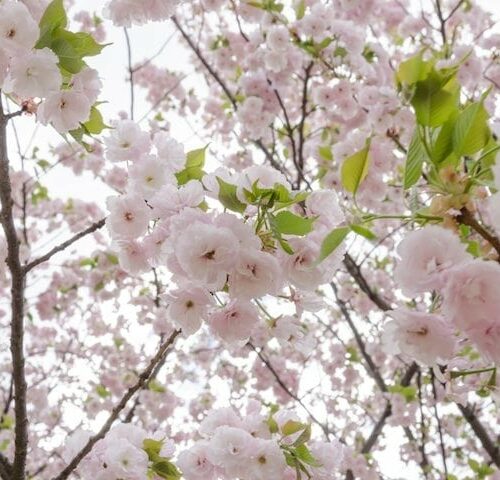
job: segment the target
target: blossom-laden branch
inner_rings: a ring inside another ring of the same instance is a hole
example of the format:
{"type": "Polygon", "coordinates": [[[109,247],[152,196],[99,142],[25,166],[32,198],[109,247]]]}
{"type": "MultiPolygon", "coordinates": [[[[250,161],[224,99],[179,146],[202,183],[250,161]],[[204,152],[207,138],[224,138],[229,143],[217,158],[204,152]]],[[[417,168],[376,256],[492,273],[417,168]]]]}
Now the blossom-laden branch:
{"type": "Polygon", "coordinates": [[[20,258],[19,241],[14,220],[12,190],[10,177],[7,144],[7,128],[8,119],[5,115],[0,100],[0,200],[2,209],[0,218],[7,244],[7,263],[11,276],[11,331],[10,346],[12,362],[15,403],[15,449],[11,480],[25,480],[25,474],[28,445],[28,423],[26,401],[27,386],[25,373],[24,338],[25,278],[20,258]]]}
{"type": "Polygon", "coordinates": [[[120,414],[125,408],[130,400],[150,379],[158,364],[162,363],[166,357],[179,334],[181,333],[181,330],[175,330],[161,346],[156,354],[151,360],[146,369],[140,374],[136,383],[128,389],[119,402],[112,410],[108,418],[97,434],[91,437],[83,448],[75,456],[65,468],[52,480],[63,480],[67,479],[85,457],[90,453],[97,442],[105,437],[111,428],[114,422],[118,419],[120,414]]]}

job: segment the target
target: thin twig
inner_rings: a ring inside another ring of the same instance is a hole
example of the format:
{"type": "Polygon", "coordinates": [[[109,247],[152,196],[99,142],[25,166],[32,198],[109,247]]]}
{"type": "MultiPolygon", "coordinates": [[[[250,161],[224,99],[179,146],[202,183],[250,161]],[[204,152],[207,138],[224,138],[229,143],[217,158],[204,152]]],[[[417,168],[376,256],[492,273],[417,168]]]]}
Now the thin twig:
{"type": "Polygon", "coordinates": [[[303,402],[297,395],[293,393],[283,381],[270,362],[262,353],[262,351],[257,349],[252,343],[248,342],[247,345],[250,348],[257,354],[259,358],[264,364],[274,377],[282,389],[305,410],[310,417],[312,421],[318,425],[322,430],[328,440],[330,436],[330,432],[327,425],[318,420],[317,418],[303,402]]]}
{"type": "Polygon", "coordinates": [[[93,224],[86,229],[74,235],[74,236],[55,247],[45,254],[38,258],[25,265],[23,269],[24,274],[25,274],[32,270],[32,269],[50,259],[55,254],[64,250],[80,239],[102,228],[105,224],[106,219],[104,218],[93,224]]]}
{"type": "Polygon", "coordinates": [[[125,26],[124,31],[126,41],[127,51],[127,57],[129,78],[130,88],[130,119],[134,121],[134,105],[135,101],[134,84],[134,70],[132,66],[132,52],[131,43],[127,28],[125,26]]]}
{"type": "MultiPolygon", "coordinates": [[[[235,97],[220,76],[208,62],[200,50],[188,34],[182,27],[175,16],[172,16],[171,19],[176,27],[179,31],[184,39],[208,72],[210,75],[222,89],[232,105],[234,111],[238,111],[238,105],[235,97]]],[[[252,143],[258,147],[264,154],[266,158],[273,167],[284,173],[286,173],[285,169],[276,161],[271,153],[261,140],[252,140],[252,143]]]]}

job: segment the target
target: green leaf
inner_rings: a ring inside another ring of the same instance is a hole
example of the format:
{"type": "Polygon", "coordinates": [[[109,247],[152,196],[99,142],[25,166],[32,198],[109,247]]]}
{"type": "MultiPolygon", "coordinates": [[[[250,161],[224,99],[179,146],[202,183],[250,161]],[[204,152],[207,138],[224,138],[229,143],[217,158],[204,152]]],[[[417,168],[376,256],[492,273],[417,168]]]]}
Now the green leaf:
{"type": "Polygon", "coordinates": [[[153,463],[151,467],[152,471],[157,475],[162,478],[168,480],[176,480],[180,479],[182,475],[175,465],[171,462],[166,459],[153,463]]]}
{"type": "Polygon", "coordinates": [[[388,392],[402,395],[409,404],[411,402],[417,399],[417,391],[415,387],[411,386],[403,386],[398,384],[398,385],[389,386],[388,388],[388,392]]]}
{"type": "Polygon", "coordinates": [[[299,236],[305,235],[312,231],[313,225],[315,218],[307,218],[296,215],[288,211],[280,211],[274,218],[276,229],[282,234],[298,235],[299,236]]]}
{"type": "Polygon", "coordinates": [[[113,265],[118,265],[119,263],[118,257],[116,255],[109,253],[107,253],[106,256],[107,260],[113,265]]]}
{"type": "Polygon", "coordinates": [[[306,424],[292,420],[289,420],[282,426],[281,431],[284,436],[288,436],[298,432],[305,429],[307,426],[306,424]]]}
{"type": "Polygon", "coordinates": [[[406,162],[404,176],[404,189],[407,189],[414,185],[421,177],[423,165],[428,158],[426,151],[418,131],[418,126],[414,133],[408,149],[406,162]]]}
{"type": "Polygon", "coordinates": [[[80,57],[95,56],[101,53],[101,52],[108,44],[101,44],[97,43],[93,36],[89,33],[85,32],[71,32],[66,30],[62,30],[58,35],[58,37],[63,39],[70,43],[73,47],[80,57]]]}
{"type": "Polygon", "coordinates": [[[490,138],[490,130],[487,123],[489,116],[483,105],[482,101],[471,104],[464,109],[457,118],[452,135],[453,150],[458,156],[469,155],[473,154],[481,150],[488,142],[490,138]]]}
{"type": "Polygon", "coordinates": [[[341,245],[343,241],[351,230],[351,228],[346,226],[347,227],[340,227],[333,230],[326,236],[322,243],[320,251],[320,255],[318,261],[320,262],[327,258],[331,254],[341,245]]]}
{"type": "Polygon", "coordinates": [[[301,0],[295,5],[296,19],[298,20],[302,19],[304,17],[306,8],[306,4],[305,0],[301,0]]]}
{"type": "Polygon", "coordinates": [[[111,396],[111,394],[108,389],[104,386],[102,385],[98,385],[96,388],[96,393],[102,398],[106,398],[110,396],[111,396]]]}
{"type": "Polygon", "coordinates": [[[433,62],[423,60],[423,52],[421,52],[416,55],[401,63],[397,72],[396,77],[399,82],[409,85],[413,85],[419,81],[425,80],[429,74],[433,66],[433,62]]]}
{"type": "Polygon", "coordinates": [[[315,467],[321,467],[322,465],[321,463],[316,460],[316,459],[311,453],[307,447],[303,444],[296,447],[295,451],[297,458],[308,465],[315,467]]]}
{"type": "Polygon", "coordinates": [[[341,180],[342,184],[346,190],[354,194],[356,193],[360,185],[367,175],[370,161],[369,152],[371,142],[367,141],[366,146],[362,149],[344,160],[341,170],[341,180]]]}
{"type": "Polygon", "coordinates": [[[38,182],[37,181],[31,195],[31,201],[33,205],[37,205],[41,202],[49,199],[48,191],[47,187],[44,186],[38,182]]]}
{"type": "Polygon", "coordinates": [[[60,67],[72,74],[79,73],[85,65],[80,54],[77,51],[73,45],[64,38],[56,36],[52,41],[49,48],[58,56],[60,67]]]}
{"type": "Polygon", "coordinates": [[[194,150],[187,153],[186,160],[185,168],[181,171],[176,174],[176,176],[179,185],[182,185],[193,179],[197,180],[201,180],[205,173],[203,169],[205,161],[205,155],[208,145],[203,148],[194,150]]]}
{"type": "Polygon", "coordinates": [[[90,258],[82,259],[79,263],[80,266],[83,267],[89,266],[92,269],[96,268],[98,265],[98,257],[94,258],[90,258]]]}
{"type": "Polygon", "coordinates": [[[0,417],[0,431],[3,430],[11,430],[15,423],[13,417],[10,416],[6,414],[5,414],[0,417]]]}
{"type": "Polygon", "coordinates": [[[293,446],[297,447],[302,445],[306,443],[310,440],[311,436],[311,425],[309,424],[307,425],[306,425],[302,432],[297,439],[293,442],[293,446]]]}
{"type": "Polygon", "coordinates": [[[237,196],[237,188],[236,186],[226,182],[220,177],[216,177],[217,181],[219,185],[219,193],[218,197],[223,206],[228,209],[239,213],[243,213],[246,209],[247,205],[241,202],[237,196]]]}
{"type": "Polygon", "coordinates": [[[435,60],[431,58],[424,61],[424,52],[423,50],[401,63],[397,73],[398,79],[403,83],[410,85],[412,85],[420,81],[424,81],[428,77],[434,66],[435,60]]]}
{"type": "Polygon", "coordinates": [[[148,438],[143,440],[143,449],[148,455],[150,461],[154,461],[158,460],[160,452],[163,446],[164,442],[163,440],[156,440],[148,438]]]}
{"type": "Polygon", "coordinates": [[[437,165],[441,164],[451,154],[453,149],[452,140],[452,135],[456,120],[455,116],[451,116],[439,129],[436,139],[431,148],[431,159],[434,164],[437,165]]]}
{"type": "Polygon", "coordinates": [[[361,225],[350,225],[351,230],[357,234],[364,237],[369,240],[376,240],[377,236],[374,232],[367,228],[361,225]]]}
{"type": "Polygon", "coordinates": [[[82,125],[88,134],[95,134],[95,135],[99,134],[106,128],[110,128],[104,123],[102,115],[95,105],[91,107],[89,120],[88,120],[82,125]]]}
{"type": "Polygon", "coordinates": [[[153,379],[149,381],[147,385],[149,390],[158,393],[164,393],[166,392],[166,388],[157,380],[155,379],[153,379]]]}
{"type": "Polygon", "coordinates": [[[439,75],[435,73],[426,80],[422,82],[417,82],[415,92],[412,98],[411,102],[415,110],[418,123],[422,125],[435,127],[441,125],[447,121],[453,113],[458,110],[460,87],[454,75],[447,79],[439,75]]]}
{"type": "Polygon", "coordinates": [[[39,23],[40,31],[40,36],[35,48],[40,49],[45,47],[49,47],[52,41],[53,34],[56,30],[65,28],[67,24],[67,17],[65,9],[64,10],[63,0],[53,0],[47,7],[39,23]]]}
{"type": "Polygon", "coordinates": [[[318,152],[321,158],[327,162],[331,162],[333,160],[333,156],[331,148],[331,146],[326,145],[328,146],[321,146],[318,148],[318,152]]]}

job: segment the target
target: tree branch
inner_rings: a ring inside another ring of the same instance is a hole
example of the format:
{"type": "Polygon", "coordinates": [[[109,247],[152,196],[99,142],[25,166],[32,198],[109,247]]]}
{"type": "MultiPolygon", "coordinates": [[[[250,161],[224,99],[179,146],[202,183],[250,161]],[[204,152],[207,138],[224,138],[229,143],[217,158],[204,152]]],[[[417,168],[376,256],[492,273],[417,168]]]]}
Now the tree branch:
{"type": "Polygon", "coordinates": [[[49,260],[52,256],[64,250],[80,239],[102,228],[105,224],[105,218],[104,218],[93,224],[86,229],[76,234],[64,242],[55,247],[51,250],[37,259],[24,266],[23,270],[25,275],[34,268],[42,263],[49,260]]]}
{"type": "Polygon", "coordinates": [[[337,303],[355,338],[357,344],[362,356],[365,361],[368,368],[368,372],[382,392],[387,392],[387,387],[383,378],[373,360],[366,350],[365,344],[350,315],[345,302],[338,297],[338,290],[335,284],[331,281],[330,285],[335,295],[337,303]]]}
{"type": "Polygon", "coordinates": [[[473,406],[469,405],[464,406],[457,403],[457,406],[466,420],[469,424],[479,440],[481,444],[490,457],[493,463],[500,468],[500,446],[492,440],[475,413],[473,406]]]}
{"type": "Polygon", "coordinates": [[[0,478],[2,478],[2,480],[11,480],[12,476],[12,466],[7,458],[1,453],[0,454],[0,478]]]}
{"type": "Polygon", "coordinates": [[[132,66],[132,53],[130,37],[128,31],[126,27],[123,28],[126,41],[127,51],[127,58],[129,78],[130,88],[130,119],[134,121],[134,106],[135,102],[134,87],[134,70],[132,66]]]}
{"type": "Polygon", "coordinates": [[[60,474],[53,478],[53,480],[63,480],[67,479],[80,463],[91,451],[97,442],[105,437],[108,432],[135,393],[141,389],[150,378],[155,368],[163,359],[168,353],[171,346],[181,331],[176,329],[161,346],[156,354],[150,362],[148,366],[139,376],[138,380],[133,386],[129,388],[120,401],[113,409],[105,424],[101,428],[98,433],[90,438],[87,443],[82,449],[71,461],[60,474]]]}
{"type": "Polygon", "coordinates": [[[491,233],[479,223],[471,212],[464,206],[460,211],[460,215],[456,217],[457,221],[462,224],[470,227],[478,234],[484,239],[488,241],[498,254],[500,257],[500,239],[491,233]]]}
{"type": "Polygon", "coordinates": [[[25,278],[20,259],[19,248],[19,241],[14,221],[12,191],[10,178],[6,128],[8,120],[4,113],[0,98],[0,183],[1,221],[8,247],[7,263],[11,276],[11,330],[10,347],[12,360],[15,400],[15,452],[11,480],[24,480],[28,445],[28,423],[26,403],[26,395],[27,387],[25,373],[24,342],[24,304],[25,278]]]}
{"type": "Polygon", "coordinates": [[[368,284],[361,271],[360,267],[356,263],[352,257],[347,253],[346,254],[343,262],[347,270],[357,284],[360,288],[370,299],[376,305],[383,311],[387,311],[392,310],[392,306],[384,299],[373,290],[368,284]]]}
{"type": "Polygon", "coordinates": [[[324,424],[320,421],[317,418],[296,394],[293,393],[283,381],[272,365],[266,357],[262,353],[262,351],[257,349],[252,343],[248,342],[247,345],[250,348],[257,354],[259,358],[264,364],[274,377],[282,389],[305,410],[310,417],[312,421],[318,425],[322,430],[328,440],[330,437],[330,432],[327,425],[324,424]]]}

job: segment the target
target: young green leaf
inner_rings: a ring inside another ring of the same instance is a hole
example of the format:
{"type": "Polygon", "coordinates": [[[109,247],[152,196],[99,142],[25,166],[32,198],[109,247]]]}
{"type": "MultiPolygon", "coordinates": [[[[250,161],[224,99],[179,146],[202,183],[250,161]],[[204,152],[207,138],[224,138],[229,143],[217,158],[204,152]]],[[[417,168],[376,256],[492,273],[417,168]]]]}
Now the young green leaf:
{"type": "Polygon", "coordinates": [[[439,126],[446,122],[452,114],[458,110],[460,87],[454,75],[443,85],[438,75],[433,75],[426,80],[421,82],[417,82],[415,92],[412,98],[411,102],[415,110],[418,123],[421,125],[434,127],[439,126]]]}
{"type": "Polygon", "coordinates": [[[236,194],[237,188],[236,186],[226,182],[220,177],[216,177],[219,185],[219,192],[218,197],[223,206],[228,209],[239,213],[243,213],[246,209],[246,204],[242,203],[238,198],[236,194]]]}
{"type": "Polygon", "coordinates": [[[361,236],[369,240],[376,240],[377,236],[374,232],[367,228],[361,225],[351,225],[350,227],[352,231],[361,236]]]}
{"type": "Polygon", "coordinates": [[[419,81],[425,80],[432,69],[432,62],[423,60],[423,52],[421,52],[416,55],[401,63],[397,72],[396,75],[397,80],[401,83],[412,85],[419,81]]]}
{"type": "Polygon", "coordinates": [[[404,189],[407,189],[414,185],[420,178],[422,174],[423,163],[429,159],[417,128],[414,133],[408,149],[404,175],[404,189]]]}
{"type": "Polygon", "coordinates": [[[67,17],[65,9],[64,10],[63,0],[53,0],[47,7],[39,23],[40,31],[40,36],[35,48],[40,49],[50,46],[54,32],[59,29],[64,29],[67,24],[67,17]]]}
{"type": "Polygon", "coordinates": [[[322,243],[320,251],[320,255],[318,261],[321,262],[334,252],[342,243],[352,228],[345,226],[347,227],[340,227],[333,230],[326,236],[322,243]]]}
{"type": "Polygon", "coordinates": [[[296,235],[300,236],[305,235],[312,231],[313,225],[315,218],[307,218],[296,215],[288,211],[283,211],[275,215],[274,219],[277,230],[282,234],[287,234],[296,235]]]}
{"type": "Polygon", "coordinates": [[[452,116],[440,127],[436,138],[431,147],[431,159],[434,164],[438,165],[444,161],[452,152],[453,148],[452,137],[453,130],[455,125],[456,116],[452,116]]]}
{"type": "Polygon", "coordinates": [[[367,141],[366,146],[362,149],[344,160],[341,170],[341,180],[342,184],[346,190],[354,194],[356,193],[360,185],[367,175],[370,161],[369,151],[371,142],[367,141]]]}
{"type": "Polygon", "coordinates": [[[469,104],[460,114],[457,119],[453,130],[452,137],[453,150],[458,156],[469,155],[473,154],[479,151],[488,143],[490,136],[490,130],[488,126],[488,114],[483,105],[482,101],[469,104]]]}
{"type": "Polygon", "coordinates": [[[289,420],[282,426],[281,431],[284,436],[288,436],[298,432],[305,429],[307,425],[303,423],[292,420],[289,420]]]}
{"type": "Polygon", "coordinates": [[[205,155],[208,145],[203,148],[194,150],[187,153],[186,160],[185,168],[180,172],[176,173],[176,177],[179,185],[182,185],[193,179],[197,180],[201,180],[205,173],[203,169],[205,161],[205,155]]]}
{"type": "Polygon", "coordinates": [[[101,133],[107,127],[103,120],[102,115],[96,106],[92,106],[89,119],[83,125],[85,129],[88,134],[94,134],[96,135],[101,133]]]}

